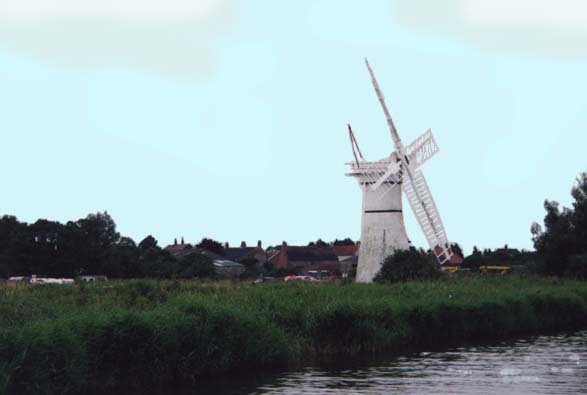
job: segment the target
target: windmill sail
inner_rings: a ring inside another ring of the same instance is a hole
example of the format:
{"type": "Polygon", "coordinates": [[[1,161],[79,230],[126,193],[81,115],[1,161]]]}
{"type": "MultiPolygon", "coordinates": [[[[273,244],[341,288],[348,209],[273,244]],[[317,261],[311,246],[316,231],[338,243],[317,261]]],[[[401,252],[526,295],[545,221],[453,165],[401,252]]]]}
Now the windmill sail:
{"type": "Polygon", "coordinates": [[[411,178],[405,177],[403,181],[403,187],[410,205],[416,217],[418,222],[424,233],[430,248],[435,254],[438,260],[442,264],[449,260],[452,253],[450,249],[445,230],[443,225],[437,208],[425,179],[421,171],[416,169],[411,178]]]}
{"type": "MultiPolygon", "coordinates": [[[[365,58],[365,62],[371,77],[372,83],[386,118],[387,123],[398,155],[402,163],[403,172],[402,176],[402,180],[405,192],[411,207],[427,239],[430,249],[434,252],[440,263],[448,261],[452,255],[441,219],[425,179],[421,171],[416,168],[416,164],[410,162],[385,102],[384,97],[380,89],[373,71],[365,58]]],[[[389,175],[387,171],[377,182],[379,186],[389,175]]]]}

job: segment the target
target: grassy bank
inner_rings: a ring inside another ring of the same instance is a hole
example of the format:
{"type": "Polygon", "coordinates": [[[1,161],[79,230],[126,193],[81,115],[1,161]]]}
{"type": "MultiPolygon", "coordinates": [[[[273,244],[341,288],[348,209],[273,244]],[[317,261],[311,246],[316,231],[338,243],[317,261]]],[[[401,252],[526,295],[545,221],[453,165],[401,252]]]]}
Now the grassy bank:
{"type": "Polygon", "coordinates": [[[0,391],[19,393],[76,393],[124,384],[136,387],[172,385],[191,382],[208,375],[246,369],[258,370],[268,366],[299,359],[309,354],[369,352],[400,349],[415,344],[432,344],[530,333],[587,326],[587,283],[548,279],[529,279],[510,277],[494,277],[392,285],[276,284],[249,285],[137,282],[116,282],[93,286],[52,286],[32,288],[0,288],[0,391]]]}

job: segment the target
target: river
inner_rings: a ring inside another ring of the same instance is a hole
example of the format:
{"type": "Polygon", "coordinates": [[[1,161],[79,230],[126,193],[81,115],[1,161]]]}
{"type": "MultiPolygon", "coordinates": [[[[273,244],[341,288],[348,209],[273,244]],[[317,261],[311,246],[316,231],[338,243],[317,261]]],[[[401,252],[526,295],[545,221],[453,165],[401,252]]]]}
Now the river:
{"type": "Polygon", "coordinates": [[[472,345],[436,351],[422,352],[407,355],[382,358],[373,358],[368,362],[339,360],[335,363],[320,363],[298,368],[268,377],[251,379],[219,380],[207,386],[183,390],[181,394],[201,393],[222,395],[293,394],[450,394],[587,394],[587,330],[577,333],[535,337],[501,342],[483,346],[472,345]]]}

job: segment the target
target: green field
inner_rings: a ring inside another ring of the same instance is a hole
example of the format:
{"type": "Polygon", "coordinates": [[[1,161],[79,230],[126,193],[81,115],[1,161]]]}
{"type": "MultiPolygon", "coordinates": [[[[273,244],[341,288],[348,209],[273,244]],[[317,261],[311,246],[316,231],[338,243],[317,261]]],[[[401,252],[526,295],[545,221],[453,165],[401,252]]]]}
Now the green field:
{"type": "Polygon", "coordinates": [[[423,344],[435,346],[462,341],[475,341],[555,330],[587,327],[587,282],[506,276],[448,280],[390,285],[359,285],[270,283],[251,285],[179,282],[123,281],[90,286],[0,287],[0,393],[81,393],[96,389],[126,385],[136,388],[189,383],[214,374],[262,370],[266,367],[297,361],[308,356],[338,353],[363,353],[399,350],[423,344]]]}

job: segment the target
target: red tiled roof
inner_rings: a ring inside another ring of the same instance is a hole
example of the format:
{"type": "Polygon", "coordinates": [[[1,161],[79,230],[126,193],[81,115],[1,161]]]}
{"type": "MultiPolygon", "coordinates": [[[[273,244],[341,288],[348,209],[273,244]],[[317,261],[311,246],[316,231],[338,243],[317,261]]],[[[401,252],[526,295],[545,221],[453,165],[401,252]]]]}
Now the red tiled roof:
{"type": "Polygon", "coordinates": [[[353,245],[342,245],[336,246],[332,246],[332,250],[336,256],[353,256],[355,255],[357,250],[357,246],[353,245]]]}
{"type": "Polygon", "coordinates": [[[186,256],[192,253],[197,252],[197,250],[195,250],[191,244],[172,244],[174,245],[169,245],[164,248],[164,250],[170,253],[176,257],[179,258],[185,256],[186,256]]]}
{"type": "MultiPolygon", "coordinates": [[[[463,257],[455,253],[454,252],[451,256],[449,261],[444,263],[446,265],[459,265],[463,262],[463,257]]],[[[435,247],[435,253],[438,255],[442,254],[443,252],[442,248],[438,247],[435,247]]]]}

